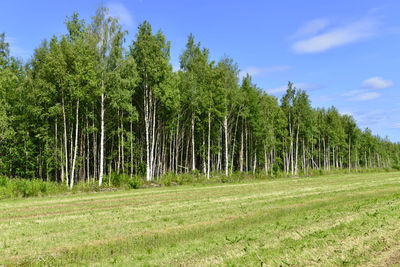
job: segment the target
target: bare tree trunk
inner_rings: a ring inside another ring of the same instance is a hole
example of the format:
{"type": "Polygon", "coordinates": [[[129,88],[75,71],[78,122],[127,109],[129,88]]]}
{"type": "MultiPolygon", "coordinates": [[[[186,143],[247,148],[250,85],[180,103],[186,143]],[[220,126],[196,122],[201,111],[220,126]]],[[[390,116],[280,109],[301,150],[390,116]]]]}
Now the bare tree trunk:
{"type": "Polygon", "coordinates": [[[132,118],[130,118],[130,177],[134,176],[133,175],[133,127],[132,118]]]}
{"type": "MultiPolygon", "coordinates": [[[[61,166],[61,182],[64,183],[64,161],[63,157],[64,153],[62,145],[61,145],[60,149],[61,155],[61,160],[60,158],[61,166]]],[[[62,141],[61,142],[62,144],[62,141]]]]}
{"type": "Polygon", "coordinates": [[[192,113],[191,127],[191,131],[192,147],[192,170],[194,171],[196,169],[195,162],[195,144],[194,131],[195,121],[194,116],[192,113]]]}
{"type": "Polygon", "coordinates": [[[266,146],[264,143],[264,151],[265,167],[265,171],[267,177],[268,175],[268,160],[266,146]]]}
{"type": "Polygon", "coordinates": [[[293,153],[294,155],[293,142],[293,131],[291,123],[291,115],[289,111],[289,128],[290,144],[290,156],[291,172],[292,177],[294,174],[294,160],[293,153]]]}
{"type": "Polygon", "coordinates": [[[231,171],[230,169],[231,175],[233,171],[234,159],[235,152],[236,136],[238,123],[239,113],[238,113],[235,125],[235,130],[233,138],[233,142],[231,154],[231,171]]]}
{"type": "Polygon", "coordinates": [[[55,166],[54,170],[55,178],[54,176],[56,183],[58,180],[58,157],[57,153],[58,149],[57,144],[58,128],[57,117],[55,120],[55,145],[54,152],[55,166]]]}
{"type": "Polygon", "coordinates": [[[299,148],[298,142],[299,130],[299,126],[298,124],[296,135],[296,145],[295,160],[295,175],[299,174],[298,173],[298,146],[299,148]]]}
{"type": "Polygon", "coordinates": [[[144,106],[145,118],[145,122],[146,142],[146,180],[150,182],[152,178],[151,173],[150,151],[150,125],[149,106],[149,94],[146,84],[145,87],[144,106]]]}
{"type": "Polygon", "coordinates": [[[209,110],[208,115],[208,140],[207,157],[207,179],[211,178],[210,177],[210,142],[211,126],[211,113],[209,110]]]}
{"type": "Polygon", "coordinates": [[[321,169],[321,160],[320,151],[321,153],[320,148],[320,136],[319,134],[318,143],[318,168],[321,169]]]}
{"type": "Polygon", "coordinates": [[[121,119],[121,156],[122,164],[121,162],[122,173],[125,174],[125,169],[124,167],[125,163],[124,146],[124,119],[123,112],[122,110],[121,119]]]}
{"type": "Polygon", "coordinates": [[[217,161],[215,169],[218,173],[221,169],[221,163],[222,165],[221,160],[222,162],[221,156],[221,152],[222,140],[221,136],[222,134],[222,130],[220,126],[220,132],[219,130],[220,134],[218,144],[218,146],[217,161]]]}
{"type": "Polygon", "coordinates": [[[225,141],[225,175],[228,176],[229,174],[228,170],[229,168],[229,161],[228,144],[228,123],[227,116],[225,115],[224,119],[224,123],[225,141]]]}
{"type": "Polygon", "coordinates": [[[326,153],[326,147],[325,138],[323,138],[323,147],[324,161],[324,170],[327,170],[327,166],[326,153]]]}
{"type": "Polygon", "coordinates": [[[76,113],[75,139],[73,162],[72,161],[71,175],[70,188],[72,189],[74,184],[74,180],[75,168],[76,159],[78,147],[78,139],[79,121],[79,116],[78,118],[79,110],[79,99],[77,100],[76,113]]]}
{"type": "Polygon", "coordinates": [[[84,181],[85,179],[85,175],[86,171],[85,167],[86,167],[84,154],[85,154],[84,134],[81,130],[80,137],[80,151],[79,156],[80,154],[79,163],[80,161],[79,172],[79,181],[84,181]]]}
{"type": "Polygon", "coordinates": [[[189,159],[189,152],[190,142],[190,138],[186,138],[187,143],[186,144],[186,151],[185,156],[186,154],[185,161],[185,168],[186,166],[185,171],[186,173],[189,172],[190,168],[189,159]]]}
{"type": "Polygon", "coordinates": [[[306,174],[306,165],[305,150],[305,146],[304,137],[302,140],[303,147],[302,145],[303,149],[303,165],[302,163],[303,167],[303,174],[306,174]]]}
{"type": "Polygon", "coordinates": [[[178,112],[178,117],[176,130],[175,147],[175,171],[177,174],[179,170],[178,169],[178,165],[179,149],[179,132],[180,116],[178,112]]]}
{"type": "Polygon", "coordinates": [[[174,164],[175,160],[174,157],[175,155],[174,150],[175,152],[174,143],[173,132],[174,131],[170,130],[170,154],[169,152],[170,156],[169,158],[170,166],[170,171],[174,171],[174,164]]]}
{"type": "MultiPolygon", "coordinates": [[[[86,135],[87,141],[87,152],[86,156],[87,164],[86,168],[87,172],[87,181],[89,184],[90,180],[90,162],[89,158],[90,152],[90,142],[89,137],[90,139],[89,130],[89,123],[88,116],[86,115],[86,121],[87,137],[86,135]]],[[[86,107],[86,113],[87,115],[88,113],[88,111],[86,107]]]]}
{"type": "MultiPolygon", "coordinates": [[[[97,133],[95,129],[95,121],[93,116],[92,126],[93,128],[93,177],[95,181],[97,178],[97,170],[98,172],[97,163],[97,133]]],[[[95,110],[93,106],[93,114],[95,114],[95,110]]]]}
{"type": "Polygon", "coordinates": [[[203,137],[202,144],[203,150],[202,148],[203,152],[202,150],[203,166],[203,173],[206,177],[207,173],[207,167],[205,157],[205,150],[204,152],[205,144],[205,134],[203,129],[203,135],[202,133],[203,137]]]}
{"type": "Polygon", "coordinates": [[[121,156],[121,141],[120,134],[121,136],[120,127],[119,129],[120,125],[119,123],[120,121],[119,108],[117,114],[117,131],[118,145],[117,143],[118,149],[118,153],[117,170],[117,174],[120,174],[121,156]]]}
{"type": "Polygon", "coordinates": [[[273,150],[272,149],[270,153],[271,153],[270,169],[271,178],[273,175],[274,159],[275,148],[275,144],[273,150]]]}
{"type": "Polygon", "coordinates": [[[102,82],[102,89],[103,91],[101,97],[101,128],[100,147],[100,153],[99,180],[99,186],[103,185],[102,184],[103,177],[104,161],[104,140],[105,136],[104,115],[105,111],[104,102],[105,98],[104,91],[104,79],[102,82]]]}
{"type": "Polygon", "coordinates": [[[348,167],[350,171],[351,169],[351,137],[349,133],[349,137],[348,152],[348,167]]]}
{"type": "Polygon", "coordinates": [[[68,153],[67,134],[66,117],[65,111],[64,94],[62,97],[62,108],[63,114],[64,132],[64,139],[65,165],[65,177],[67,186],[69,184],[69,180],[68,173],[69,172],[68,165],[68,153]]]}
{"type": "Polygon", "coordinates": [[[253,171],[253,175],[255,175],[257,163],[257,146],[255,149],[254,156],[254,160],[253,171]]]}
{"type": "MultiPolygon", "coordinates": [[[[313,140],[313,135],[312,133],[311,144],[311,160],[314,164],[314,146],[313,142],[314,138],[313,140]]],[[[314,169],[314,165],[312,165],[312,169],[314,169]]]]}
{"type": "Polygon", "coordinates": [[[155,128],[156,122],[155,118],[156,114],[156,100],[152,98],[152,93],[151,95],[151,99],[153,108],[152,125],[152,129],[151,148],[150,158],[151,174],[151,179],[153,178],[154,174],[154,159],[155,143],[156,139],[155,134],[156,130],[155,128]]]}
{"type": "Polygon", "coordinates": [[[245,131],[245,142],[246,142],[245,144],[246,148],[245,153],[245,157],[246,161],[245,168],[246,174],[248,171],[248,165],[249,167],[248,162],[248,135],[247,124],[246,122],[245,131]]]}
{"type": "Polygon", "coordinates": [[[241,145],[239,158],[240,168],[240,172],[243,172],[243,160],[244,144],[244,140],[243,125],[243,121],[242,123],[241,140],[241,145]]]}

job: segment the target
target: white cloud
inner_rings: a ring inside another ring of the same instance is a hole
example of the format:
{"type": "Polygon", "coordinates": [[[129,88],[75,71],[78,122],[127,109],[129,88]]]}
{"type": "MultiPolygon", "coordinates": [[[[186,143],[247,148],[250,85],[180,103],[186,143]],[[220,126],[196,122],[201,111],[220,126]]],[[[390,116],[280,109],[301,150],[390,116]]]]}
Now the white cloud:
{"type": "Polygon", "coordinates": [[[242,78],[246,76],[246,74],[248,74],[253,77],[261,76],[275,72],[285,71],[291,69],[291,67],[290,66],[282,65],[281,66],[263,67],[249,67],[240,72],[240,75],[238,75],[242,78]]]}
{"type": "MultiPolygon", "coordinates": [[[[371,18],[367,18],[346,25],[340,26],[335,27],[327,30],[326,31],[306,39],[296,41],[292,46],[293,51],[297,53],[316,53],[325,51],[332,48],[356,42],[365,39],[374,35],[377,33],[378,23],[376,19],[371,18]]],[[[320,22],[319,29],[316,27],[314,28],[320,30],[324,26],[320,22]]]]}
{"type": "Polygon", "coordinates": [[[267,93],[270,94],[280,94],[284,93],[287,89],[287,86],[280,86],[282,87],[271,88],[266,90],[267,93]]]}
{"type": "Polygon", "coordinates": [[[134,22],[133,18],[131,14],[127,8],[122,4],[120,3],[113,2],[111,3],[107,3],[106,5],[109,10],[109,15],[113,17],[117,17],[118,18],[120,23],[123,25],[130,27],[133,26],[134,22]]]}
{"type": "Polygon", "coordinates": [[[373,89],[384,89],[392,86],[393,84],[394,83],[390,80],[385,80],[380,77],[376,76],[365,80],[363,81],[361,86],[364,88],[373,89]]]}
{"type": "Polygon", "coordinates": [[[318,84],[312,83],[295,83],[294,86],[298,89],[306,90],[307,91],[311,91],[323,88],[324,87],[318,84]]]}
{"type": "Polygon", "coordinates": [[[390,119],[390,113],[392,113],[392,111],[386,110],[372,109],[374,110],[361,111],[357,111],[353,114],[357,122],[361,128],[368,127],[372,126],[370,125],[375,125],[388,120],[390,119]]]}
{"type": "Polygon", "coordinates": [[[346,100],[355,101],[365,101],[375,99],[379,97],[380,97],[380,93],[372,91],[374,89],[384,89],[389,87],[393,85],[393,82],[389,80],[385,80],[380,77],[373,77],[363,81],[361,85],[361,89],[351,90],[344,93],[340,96],[346,97],[350,97],[346,100]]]}
{"type": "Polygon", "coordinates": [[[26,59],[30,56],[29,52],[25,49],[18,45],[17,39],[13,37],[8,37],[6,36],[5,40],[9,45],[10,52],[11,56],[13,56],[19,58],[26,59]]]}
{"type": "Polygon", "coordinates": [[[380,94],[376,92],[369,92],[361,94],[354,98],[352,99],[358,101],[363,101],[372,100],[377,98],[380,97],[380,94]]]}
{"type": "Polygon", "coordinates": [[[329,24],[328,20],[323,18],[319,18],[321,19],[315,19],[310,21],[306,23],[297,30],[297,32],[290,37],[291,39],[300,38],[308,36],[317,34],[317,33],[326,28],[329,24]]]}
{"type": "Polygon", "coordinates": [[[393,125],[393,128],[398,129],[400,129],[400,122],[396,123],[393,125]]]}
{"type": "Polygon", "coordinates": [[[342,94],[341,96],[344,96],[349,97],[354,96],[360,94],[364,92],[363,90],[352,90],[348,91],[342,94]]]}
{"type": "MultiPolygon", "coordinates": [[[[310,91],[322,88],[320,85],[312,83],[296,83],[292,85],[298,89],[307,90],[305,91],[310,91]]],[[[267,89],[266,91],[268,94],[279,95],[285,93],[287,89],[287,85],[283,85],[285,86],[281,86],[274,88],[267,89]]]]}

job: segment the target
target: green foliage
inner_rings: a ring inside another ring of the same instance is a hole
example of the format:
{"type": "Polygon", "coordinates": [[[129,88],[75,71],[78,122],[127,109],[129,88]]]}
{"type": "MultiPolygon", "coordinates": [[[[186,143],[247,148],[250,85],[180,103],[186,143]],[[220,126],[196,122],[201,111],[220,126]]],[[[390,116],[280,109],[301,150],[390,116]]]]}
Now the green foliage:
{"type": "Polygon", "coordinates": [[[67,187],[64,186],[57,183],[51,182],[46,182],[42,180],[38,179],[27,180],[25,179],[10,179],[7,177],[0,177],[0,199],[5,198],[28,197],[41,196],[54,194],[58,194],[62,192],[67,192],[67,187]]]}
{"type": "Polygon", "coordinates": [[[123,174],[112,173],[111,178],[111,185],[116,187],[119,188],[134,189],[138,189],[142,187],[143,183],[143,179],[139,176],[136,175],[131,177],[129,175],[123,174]]]}
{"type": "MultiPolygon", "coordinates": [[[[110,16],[107,8],[101,4],[88,24],[75,13],[65,20],[65,33],[43,41],[26,64],[12,57],[4,33],[0,34],[0,175],[59,182],[73,186],[72,177],[80,183],[78,191],[96,191],[105,189],[93,185],[102,172],[104,177],[112,175],[110,186],[129,188],[142,187],[141,177],[145,176],[148,183],[156,182],[162,185],[217,182],[225,183],[246,180],[248,175],[255,175],[254,179],[269,177],[322,175],[339,169],[359,172],[377,168],[388,170],[400,167],[400,144],[374,134],[368,129],[359,129],[353,117],[341,114],[336,108],[314,109],[306,92],[289,81],[285,94],[279,99],[270,95],[256,85],[249,74],[240,74],[238,64],[227,55],[216,61],[210,57],[211,53],[190,35],[179,59],[180,70],[173,70],[170,60],[171,45],[161,30],[155,31],[147,20],[142,22],[128,49],[124,40],[130,39],[117,18],[110,16]]],[[[26,196],[41,194],[40,186],[21,185],[19,191],[26,196]]]]}

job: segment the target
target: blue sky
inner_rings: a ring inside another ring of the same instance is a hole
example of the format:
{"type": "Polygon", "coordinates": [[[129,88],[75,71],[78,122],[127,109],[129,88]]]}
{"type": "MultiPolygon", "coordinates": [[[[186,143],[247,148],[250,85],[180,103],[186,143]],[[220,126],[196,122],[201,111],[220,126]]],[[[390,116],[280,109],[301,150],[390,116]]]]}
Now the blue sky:
{"type": "MultiPolygon", "coordinates": [[[[383,137],[387,136],[393,141],[400,141],[400,79],[399,75],[400,57],[400,20],[398,14],[400,10],[400,1],[371,1],[367,0],[337,1],[297,1],[293,0],[271,1],[211,1],[189,0],[184,1],[112,0],[102,2],[110,8],[112,14],[120,17],[120,21],[130,34],[129,43],[135,33],[138,23],[146,19],[151,23],[154,29],[161,29],[172,44],[171,57],[171,64],[177,68],[179,55],[183,50],[189,33],[193,33],[197,41],[210,50],[212,58],[217,60],[225,54],[231,56],[238,64],[243,73],[248,72],[253,76],[253,80],[259,87],[276,96],[281,96],[288,81],[293,81],[297,87],[307,90],[314,107],[323,107],[336,106],[341,113],[353,115],[361,128],[369,127],[373,132],[383,137]]],[[[0,5],[0,32],[5,32],[13,55],[27,60],[42,40],[65,33],[64,19],[75,11],[88,21],[101,1],[83,0],[55,1],[1,0],[0,5]]]]}

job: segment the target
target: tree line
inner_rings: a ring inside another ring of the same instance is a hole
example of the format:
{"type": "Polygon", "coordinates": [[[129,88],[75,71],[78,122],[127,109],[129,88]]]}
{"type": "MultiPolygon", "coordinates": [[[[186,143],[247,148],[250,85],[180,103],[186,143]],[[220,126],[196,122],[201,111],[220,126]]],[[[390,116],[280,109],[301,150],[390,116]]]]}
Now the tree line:
{"type": "Polygon", "coordinates": [[[93,179],[101,185],[107,175],[112,173],[145,176],[149,182],[169,172],[182,173],[202,173],[207,179],[214,173],[222,173],[228,176],[235,172],[296,175],[308,173],[310,169],[333,169],[386,168],[399,165],[400,145],[372,134],[369,129],[361,130],[351,116],[340,114],[336,108],[312,108],[308,94],[289,81],[286,92],[280,100],[257,87],[248,74],[240,80],[238,66],[232,58],[225,56],[218,61],[211,60],[209,51],[190,35],[185,48],[180,57],[180,70],[173,71],[170,61],[170,44],[161,31],[154,32],[147,20],[140,24],[136,36],[130,44],[126,43],[127,33],[118,22],[117,18],[109,17],[106,7],[99,7],[89,24],[74,14],[66,19],[67,33],[42,42],[26,64],[11,56],[4,33],[0,35],[0,174],[11,177],[38,178],[65,183],[72,188],[75,182],[93,179]]]}

